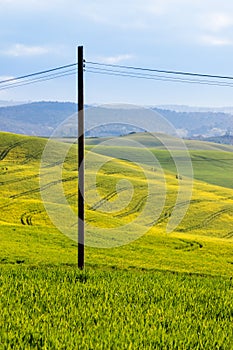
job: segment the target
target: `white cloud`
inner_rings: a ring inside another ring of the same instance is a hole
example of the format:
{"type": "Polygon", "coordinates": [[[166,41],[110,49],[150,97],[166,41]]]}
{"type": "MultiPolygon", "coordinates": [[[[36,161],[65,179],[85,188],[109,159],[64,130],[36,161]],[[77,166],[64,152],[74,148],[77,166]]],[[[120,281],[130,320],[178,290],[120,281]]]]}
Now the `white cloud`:
{"type": "Polygon", "coordinates": [[[11,14],[19,15],[20,20],[20,14],[23,18],[29,14],[36,14],[37,16],[43,13],[50,13],[52,16],[55,13],[60,13],[61,15],[68,12],[73,6],[77,5],[77,0],[75,5],[75,0],[49,0],[51,1],[45,0],[0,0],[1,15],[3,12],[13,15],[11,14]]]}
{"type": "Polygon", "coordinates": [[[49,48],[41,46],[29,46],[21,44],[16,44],[5,50],[1,51],[2,54],[9,56],[19,57],[22,56],[36,56],[46,54],[50,52],[51,51],[49,48]]]}
{"type": "Polygon", "coordinates": [[[99,57],[98,60],[99,62],[109,64],[115,64],[119,63],[123,61],[129,60],[133,58],[133,56],[128,54],[124,54],[120,55],[105,57],[99,57]]]}
{"type": "MultiPolygon", "coordinates": [[[[45,0],[11,0],[0,0],[0,5],[3,6],[11,6],[18,7],[27,6],[33,8],[34,6],[38,6],[41,7],[41,5],[44,5],[48,2],[45,0]]],[[[51,1],[51,2],[53,6],[55,5],[54,1],[51,1]]]]}
{"type": "Polygon", "coordinates": [[[202,27],[212,32],[218,32],[230,27],[233,25],[233,21],[232,17],[225,13],[220,13],[217,12],[213,13],[207,14],[201,18],[202,27]]]}
{"type": "Polygon", "coordinates": [[[160,15],[167,11],[169,8],[169,0],[166,1],[162,0],[158,0],[156,1],[152,0],[148,0],[145,2],[140,2],[142,1],[137,2],[137,10],[139,10],[141,15],[142,14],[145,13],[151,15],[160,15]]]}
{"type": "Polygon", "coordinates": [[[80,3],[79,7],[76,7],[74,11],[88,20],[94,23],[101,24],[124,29],[144,29],[148,27],[148,18],[154,18],[163,14],[167,6],[164,6],[164,0],[147,0],[145,3],[140,0],[135,0],[132,4],[132,0],[123,0],[113,1],[103,0],[99,2],[95,2],[87,0],[80,3]]]}
{"type": "Polygon", "coordinates": [[[227,38],[220,37],[209,35],[205,35],[201,37],[201,43],[206,45],[213,46],[231,46],[233,44],[232,40],[231,40],[227,38]]]}
{"type": "Polygon", "coordinates": [[[13,11],[16,8],[21,8],[21,9],[28,6],[29,7],[31,7],[39,5],[40,1],[38,0],[19,0],[0,0],[0,6],[3,8],[9,8],[11,7],[13,11]]]}

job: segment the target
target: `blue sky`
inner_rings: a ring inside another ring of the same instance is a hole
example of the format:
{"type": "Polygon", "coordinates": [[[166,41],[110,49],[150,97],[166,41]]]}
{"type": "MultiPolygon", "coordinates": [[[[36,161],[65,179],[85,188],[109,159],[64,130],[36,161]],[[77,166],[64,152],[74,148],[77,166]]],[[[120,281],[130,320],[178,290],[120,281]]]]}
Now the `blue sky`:
{"type": "MultiPolygon", "coordinates": [[[[133,0],[103,1],[77,0],[0,0],[0,80],[75,62],[77,45],[85,45],[85,59],[98,62],[148,67],[165,70],[177,70],[233,76],[233,2],[229,0],[133,0]]],[[[129,103],[145,105],[177,104],[203,106],[222,106],[233,105],[233,88],[196,85],[105,76],[85,73],[85,89],[86,103],[129,103]]],[[[32,101],[39,100],[76,101],[76,84],[75,75],[42,83],[6,90],[0,90],[0,100],[32,101]]]]}

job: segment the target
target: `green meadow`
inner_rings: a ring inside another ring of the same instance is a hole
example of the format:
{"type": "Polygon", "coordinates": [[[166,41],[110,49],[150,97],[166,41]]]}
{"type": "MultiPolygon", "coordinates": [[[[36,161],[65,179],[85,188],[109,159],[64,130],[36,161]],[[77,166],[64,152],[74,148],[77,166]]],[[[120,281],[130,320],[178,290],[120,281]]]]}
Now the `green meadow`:
{"type": "Polygon", "coordinates": [[[194,141],[186,141],[187,152],[193,168],[193,182],[190,196],[190,179],[184,174],[178,173],[174,159],[180,164],[180,170],[185,169],[186,159],[174,140],[172,153],[161,144],[159,135],[135,134],[120,138],[117,146],[106,143],[107,139],[86,139],[86,226],[85,271],[77,271],[77,244],[76,240],[77,222],[77,146],[54,140],[50,152],[41,160],[47,139],[0,133],[0,217],[1,321],[1,342],[6,349],[232,349],[233,337],[233,248],[233,147],[194,141]],[[55,225],[45,207],[58,218],[65,235],[55,225]],[[181,212],[182,220],[175,222],[181,212]],[[64,162],[58,159],[64,153],[64,162]],[[72,214],[68,214],[67,207],[71,208],[72,214]],[[173,231],[167,230],[173,224],[173,231]],[[64,197],[59,196],[62,189],[64,197]],[[137,143],[145,147],[137,147],[137,143]]]}

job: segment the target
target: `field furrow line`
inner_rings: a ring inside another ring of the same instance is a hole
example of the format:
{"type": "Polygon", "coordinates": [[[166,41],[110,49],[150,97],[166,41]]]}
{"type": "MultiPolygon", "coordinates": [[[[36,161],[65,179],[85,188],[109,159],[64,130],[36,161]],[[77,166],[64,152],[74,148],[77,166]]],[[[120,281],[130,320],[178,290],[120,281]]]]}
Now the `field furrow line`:
{"type": "Polygon", "coordinates": [[[26,212],[21,215],[20,220],[22,224],[23,225],[27,225],[31,226],[33,225],[32,220],[33,215],[40,214],[44,211],[41,210],[35,210],[27,212],[26,212]]]}
{"type": "Polygon", "coordinates": [[[199,243],[201,242],[194,241],[190,241],[182,239],[180,239],[178,240],[182,242],[186,244],[183,246],[176,247],[175,249],[188,251],[192,251],[194,250],[203,248],[203,244],[199,243]]]}
{"type": "Polygon", "coordinates": [[[74,177],[71,177],[64,179],[53,181],[45,185],[38,188],[33,189],[28,191],[22,192],[18,194],[12,195],[8,198],[14,199],[18,198],[32,194],[34,194],[45,190],[60,183],[63,183],[75,180],[78,178],[76,176],[72,176],[74,177]]]}
{"type": "Polygon", "coordinates": [[[223,237],[223,238],[227,238],[228,239],[233,237],[233,231],[232,231],[228,233],[224,236],[223,237]]]}
{"type": "Polygon", "coordinates": [[[116,215],[115,217],[120,218],[122,218],[138,212],[140,211],[146,202],[148,197],[150,196],[147,195],[145,196],[143,196],[132,209],[128,211],[121,214],[116,215]]]}
{"type": "Polygon", "coordinates": [[[25,141],[19,141],[21,142],[17,142],[9,146],[0,153],[0,161],[4,159],[12,149],[16,148],[16,147],[25,143],[25,141]]]}
{"type": "Polygon", "coordinates": [[[94,211],[98,209],[108,201],[118,195],[118,193],[122,192],[128,189],[129,188],[125,187],[124,188],[117,190],[119,191],[114,191],[110,193],[104,197],[99,201],[92,206],[87,209],[94,211]]]}
{"type": "Polygon", "coordinates": [[[227,213],[233,213],[233,208],[226,208],[212,214],[201,222],[200,224],[191,226],[183,229],[180,229],[177,231],[182,232],[186,232],[198,229],[200,229],[207,226],[213,221],[222,215],[226,214],[227,213]]]}
{"type": "Polygon", "coordinates": [[[163,222],[168,218],[170,217],[172,213],[175,208],[176,207],[180,208],[184,206],[185,206],[190,203],[191,204],[199,203],[202,202],[206,202],[203,200],[197,199],[193,199],[195,200],[181,202],[175,205],[171,206],[167,208],[165,213],[164,214],[160,216],[160,218],[155,220],[149,224],[147,225],[155,225],[163,222]]]}

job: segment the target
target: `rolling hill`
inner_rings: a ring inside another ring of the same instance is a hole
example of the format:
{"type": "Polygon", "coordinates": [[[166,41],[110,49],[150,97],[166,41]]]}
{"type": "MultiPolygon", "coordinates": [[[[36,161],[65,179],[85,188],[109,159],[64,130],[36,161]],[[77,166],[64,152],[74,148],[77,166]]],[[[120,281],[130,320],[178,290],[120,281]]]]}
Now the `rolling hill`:
{"type": "Polygon", "coordinates": [[[191,159],[195,179],[219,186],[233,188],[233,182],[232,178],[233,166],[232,159],[233,161],[233,147],[229,145],[222,145],[208,142],[189,140],[177,141],[177,139],[171,136],[153,133],[134,133],[129,135],[123,136],[117,139],[118,147],[106,147],[109,138],[90,138],[86,139],[87,149],[91,149],[95,152],[102,154],[110,154],[117,158],[121,158],[122,151],[120,145],[122,143],[127,142],[129,147],[128,154],[135,152],[134,148],[141,147],[137,152],[138,156],[137,157],[139,162],[144,162],[143,149],[141,148],[145,147],[153,153],[164,169],[174,173],[177,171],[170,150],[175,151],[178,156],[180,151],[180,157],[184,156],[186,159],[187,155],[186,150],[189,150],[189,155],[191,159]],[[169,146],[169,150],[165,148],[169,146]]]}
{"type": "MultiPolygon", "coordinates": [[[[105,146],[96,150],[87,145],[89,157],[86,182],[86,241],[89,245],[86,249],[86,263],[90,265],[110,265],[152,268],[167,270],[229,275],[233,274],[232,238],[233,234],[233,198],[231,178],[232,170],[232,157],[231,148],[221,149],[221,146],[202,143],[202,150],[193,148],[200,143],[192,143],[191,158],[194,164],[196,159],[204,159],[199,167],[194,165],[195,180],[193,186],[193,192],[190,201],[176,202],[179,186],[179,180],[173,163],[168,161],[168,151],[149,141],[151,151],[162,164],[162,170],[155,171],[151,165],[146,163],[142,150],[135,147],[130,148],[105,146]],[[186,206],[188,210],[183,219],[171,234],[166,233],[166,228],[173,215],[186,206]],[[134,154],[137,164],[124,158],[124,153],[134,154]],[[97,195],[93,186],[93,175],[96,180],[97,195]],[[148,185],[152,186],[155,196],[151,195],[148,185]],[[149,198],[152,204],[145,210],[149,198]],[[124,227],[129,227],[126,239],[124,227]]],[[[51,151],[44,159],[41,167],[41,158],[47,139],[4,133],[0,133],[0,182],[1,190],[0,205],[1,209],[0,224],[1,243],[0,254],[2,263],[59,264],[76,264],[76,245],[75,238],[77,227],[76,215],[77,197],[77,171],[76,146],[61,142],[53,141],[51,151]],[[65,235],[56,228],[51,221],[56,215],[65,235]],[[57,161],[64,152],[65,156],[64,163],[57,161]],[[67,212],[68,202],[72,210],[72,215],[67,212]],[[59,194],[62,188],[66,201],[59,194]],[[49,207],[49,216],[44,206],[49,207]],[[56,178],[62,172],[62,178],[56,178]]],[[[146,139],[147,135],[131,135],[130,137],[146,139]]],[[[174,150],[178,155],[180,150],[174,150]]]]}

